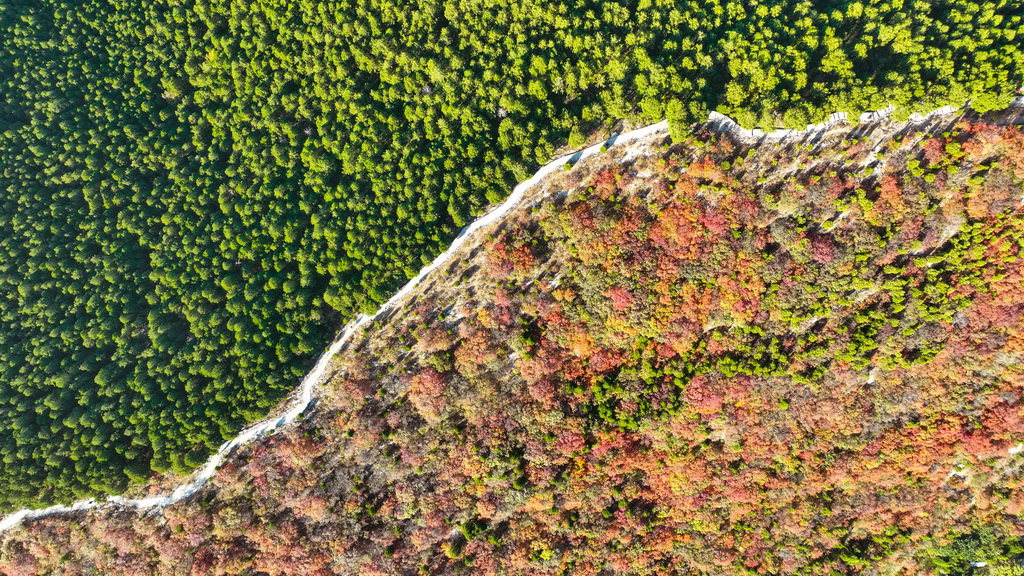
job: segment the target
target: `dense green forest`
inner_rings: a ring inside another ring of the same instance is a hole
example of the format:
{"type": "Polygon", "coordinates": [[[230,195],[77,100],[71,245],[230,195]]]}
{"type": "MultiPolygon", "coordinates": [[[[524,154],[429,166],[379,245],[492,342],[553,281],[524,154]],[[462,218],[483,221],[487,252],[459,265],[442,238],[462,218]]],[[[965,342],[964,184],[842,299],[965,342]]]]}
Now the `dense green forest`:
{"type": "Polygon", "coordinates": [[[291,389],[343,318],[374,308],[445,245],[457,229],[563,144],[580,145],[585,135],[618,120],[649,121],[669,117],[677,136],[713,108],[733,115],[743,124],[798,126],[840,109],[854,113],[895,103],[898,117],[950,103],[985,110],[1006,105],[1023,79],[1024,55],[1017,37],[1024,11],[1018,2],[675,1],[663,0],[552,2],[484,1],[266,1],[262,2],[14,0],[0,4],[0,246],[0,456],[0,510],[114,491],[155,471],[187,471],[246,422],[256,419],[291,389]]]}

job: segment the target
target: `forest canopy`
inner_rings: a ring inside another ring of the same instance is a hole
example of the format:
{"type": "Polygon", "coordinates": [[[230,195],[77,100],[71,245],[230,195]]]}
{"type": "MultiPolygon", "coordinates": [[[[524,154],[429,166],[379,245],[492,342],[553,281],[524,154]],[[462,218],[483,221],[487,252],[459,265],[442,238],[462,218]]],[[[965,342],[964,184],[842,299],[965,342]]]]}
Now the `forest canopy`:
{"type": "Polygon", "coordinates": [[[485,228],[368,329],[356,331],[335,358],[315,409],[299,422],[238,450],[198,492],[157,512],[112,506],[33,519],[0,535],[0,574],[13,575],[528,576],[1020,576],[1024,570],[1024,206],[1024,131],[997,123],[1024,119],[1018,109],[982,120],[944,116],[925,123],[835,129],[814,138],[763,142],[697,129],[695,137],[669,144],[663,132],[590,157],[541,181],[508,216],[485,228]]]}
{"type": "Polygon", "coordinates": [[[372,309],[446,245],[458,228],[566,142],[577,146],[586,134],[623,119],[641,123],[668,117],[677,135],[716,108],[748,126],[801,126],[835,111],[860,112],[895,104],[897,117],[969,100],[979,112],[1006,106],[1021,83],[1024,57],[1018,37],[1024,10],[1018,2],[782,1],[765,2],[644,0],[560,3],[504,1],[269,1],[256,3],[161,0],[146,2],[17,0],[0,5],[0,308],[0,510],[119,490],[158,471],[187,472],[247,422],[255,420],[291,389],[343,318],[372,309]]]}

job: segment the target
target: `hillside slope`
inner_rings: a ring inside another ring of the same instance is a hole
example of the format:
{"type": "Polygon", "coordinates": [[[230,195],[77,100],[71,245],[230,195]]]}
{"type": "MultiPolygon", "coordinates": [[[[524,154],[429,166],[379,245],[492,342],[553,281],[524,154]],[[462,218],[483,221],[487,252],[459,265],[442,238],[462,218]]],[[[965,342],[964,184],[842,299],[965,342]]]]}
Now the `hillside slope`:
{"type": "Polygon", "coordinates": [[[996,119],[941,119],[927,126],[884,123],[816,133],[813,139],[755,143],[708,130],[685,142],[669,143],[664,136],[591,158],[545,180],[516,210],[342,348],[314,412],[286,433],[240,450],[197,495],[152,516],[116,509],[32,521],[1,536],[0,569],[6,574],[585,574],[924,573],[986,561],[991,574],[1012,573],[1012,541],[1024,535],[1020,492],[1024,415],[1021,411],[1024,217],[1024,133],[996,119]]]}
{"type": "Polygon", "coordinates": [[[732,115],[748,126],[801,126],[837,110],[855,113],[895,104],[900,115],[971,101],[977,111],[1004,107],[1024,81],[1024,5],[1014,0],[884,2],[785,0],[767,2],[647,0],[369,0],[262,0],[256,3],[195,0],[7,0],[0,7],[0,394],[0,512],[122,491],[159,473],[189,474],[219,446],[288,395],[344,319],[372,310],[448,244],[458,229],[566,142],[575,147],[587,132],[609,130],[622,119],[644,123],[668,118],[679,129],[704,119],[712,108],[732,115]]]}

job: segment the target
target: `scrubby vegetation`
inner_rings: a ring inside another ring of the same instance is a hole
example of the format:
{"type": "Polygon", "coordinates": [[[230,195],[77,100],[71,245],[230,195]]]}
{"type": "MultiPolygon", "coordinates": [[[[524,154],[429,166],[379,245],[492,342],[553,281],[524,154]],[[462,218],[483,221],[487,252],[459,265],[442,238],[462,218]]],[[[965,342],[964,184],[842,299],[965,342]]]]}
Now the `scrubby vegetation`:
{"type": "Polygon", "coordinates": [[[342,2],[274,1],[244,4],[169,0],[141,3],[18,0],[0,5],[0,186],[5,191],[0,216],[0,355],[0,510],[122,489],[129,478],[144,479],[153,471],[188,471],[245,422],[259,417],[291,388],[341,319],[372,308],[448,242],[457,228],[565,142],[575,147],[589,133],[620,119],[671,120],[678,133],[716,107],[746,124],[798,126],[838,109],[855,113],[895,103],[898,115],[971,100],[978,111],[1004,106],[1022,81],[1021,8],[1018,2],[693,2],[663,0],[580,2],[342,2]]]}
{"type": "Polygon", "coordinates": [[[0,569],[9,574],[152,574],[568,574],[585,576],[669,574],[1020,574],[1024,476],[1022,390],[1024,343],[1024,132],[978,121],[951,122],[924,132],[828,133],[822,141],[755,146],[707,132],[622,163],[607,153],[554,175],[527,205],[363,334],[338,355],[335,375],[311,419],[232,458],[202,493],[155,516],[108,510],[89,513],[81,522],[45,518],[8,532],[0,545],[0,569]]]}

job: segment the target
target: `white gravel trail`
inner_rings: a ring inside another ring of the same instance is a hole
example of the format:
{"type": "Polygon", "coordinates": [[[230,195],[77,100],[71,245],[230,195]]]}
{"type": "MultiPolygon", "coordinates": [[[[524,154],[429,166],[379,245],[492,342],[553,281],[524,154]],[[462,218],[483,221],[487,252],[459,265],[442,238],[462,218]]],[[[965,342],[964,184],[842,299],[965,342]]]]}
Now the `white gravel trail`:
{"type": "Polygon", "coordinates": [[[291,407],[282,415],[266,419],[246,429],[233,439],[224,443],[189,480],[168,493],[139,499],[130,499],[114,496],[104,500],[84,499],[69,505],[58,505],[36,510],[24,509],[6,516],[0,522],[0,532],[10,529],[25,520],[65,513],[114,506],[132,507],[138,509],[153,509],[162,508],[189,497],[201,488],[213,475],[232,451],[293,421],[301,415],[309,405],[333,358],[358,330],[389,309],[409,294],[433,271],[447,263],[477,231],[498,221],[520,202],[527,191],[554,172],[563,171],[566,161],[575,162],[599,153],[602,146],[613,147],[661,133],[667,133],[668,123],[664,121],[614,137],[610,141],[592,146],[580,152],[559,158],[542,167],[529,179],[518,184],[504,202],[466,227],[445,251],[409,281],[372,315],[361,315],[347,325],[317,361],[313,369],[304,377],[295,394],[291,407]]]}

